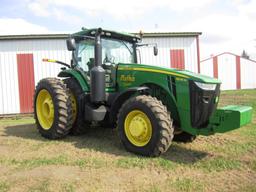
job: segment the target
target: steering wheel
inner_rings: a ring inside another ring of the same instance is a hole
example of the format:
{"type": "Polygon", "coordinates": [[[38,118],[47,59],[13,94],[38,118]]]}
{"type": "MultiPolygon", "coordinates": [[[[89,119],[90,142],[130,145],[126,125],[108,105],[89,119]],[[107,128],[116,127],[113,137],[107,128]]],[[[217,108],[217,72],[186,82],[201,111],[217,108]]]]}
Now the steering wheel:
{"type": "Polygon", "coordinates": [[[114,63],[115,57],[111,55],[111,56],[108,57],[108,56],[105,57],[103,61],[103,63],[114,63]]]}

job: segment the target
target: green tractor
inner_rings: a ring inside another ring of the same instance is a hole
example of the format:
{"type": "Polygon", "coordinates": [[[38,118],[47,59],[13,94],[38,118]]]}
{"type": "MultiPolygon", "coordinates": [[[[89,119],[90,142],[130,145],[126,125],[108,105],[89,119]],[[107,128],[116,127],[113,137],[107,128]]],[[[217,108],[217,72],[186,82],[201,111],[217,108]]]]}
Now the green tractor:
{"type": "MultiPolygon", "coordinates": [[[[184,70],[179,70],[139,64],[138,59],[138,47],[150,45],[141,43],[141,37],[129,34],[99,29],[83,29],[79,32],[71,35],[67,40],[67,49],[72,52],[72,60],[70,65],[56,60],[45,59],[45,61],[58,63],[64,65],[58,76],[62,79],[54,78],[42,79],[36,87],[34,101],[34,112],[37,128],[42,136],[51,139],[57,139],[62,138],[71,133],[76,135],[86,131],[90,127],[95,125],[113,127],[117,127],[120,139],[126,149],[131,152],[141,155],[155,157],[167,151],[171,144],[172,140],[187,142],[193,141],[197,135],[208,135],[226,132],[238,128],[251,122],[253,108],[245,106],[227,106],[223,108],[217,109],[219,98],[221,82],[219,80],[184,70]]],[[[157,49],[155,45],[152,54],[157,54],[157,49]]]]}

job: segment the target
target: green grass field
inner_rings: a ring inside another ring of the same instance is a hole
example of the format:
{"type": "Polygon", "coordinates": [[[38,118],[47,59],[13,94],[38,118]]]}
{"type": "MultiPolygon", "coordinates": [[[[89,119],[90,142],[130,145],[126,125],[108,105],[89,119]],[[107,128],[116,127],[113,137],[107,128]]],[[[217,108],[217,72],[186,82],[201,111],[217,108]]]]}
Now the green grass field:
{"type": "MultiPolygon", "coordinates": [[[[252,192],[256,190],[256,116],[253,120],[253,123],[247,126],[225,134],[218,134],[207,137],[198,137],[192,144],[173,143],[169,150],[159,158],[143,158],[125,151],[120,143],[115,130],[99,128],[92,129],[85,135],[77,137],[71,136],[61,140],[50,141],[41,137],[35,128],[33,118],[0,119],[0,192],[13,191],[43,192],[50,191],[64,191],[68,192],[77,191],[146,191],[150,192],[171,191],[225,191],[252,192]]],[[[256,115],[256,90],[246,90],[244,91],[227,91],[222,93],[220,106],[231,104],[251,105],[256,115]]]]}

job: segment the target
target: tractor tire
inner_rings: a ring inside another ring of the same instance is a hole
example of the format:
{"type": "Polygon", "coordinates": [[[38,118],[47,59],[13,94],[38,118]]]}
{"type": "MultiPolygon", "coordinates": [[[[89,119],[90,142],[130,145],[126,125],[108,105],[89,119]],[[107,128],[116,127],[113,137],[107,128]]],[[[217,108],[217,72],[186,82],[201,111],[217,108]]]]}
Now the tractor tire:
{"type": "Polygon", "coordinates": [[[126,149],[131,152],[141,155],[145,156],[156,157],[167,151],[167,150],[171,144],[173,137],[173,133],[172,120],[166,106],[163,105],[162,102],[153,97],[144,95],[133,97],[128,100],[124,103],[119,111],[117,122],[118,131],[120,139],[126,149]]]}
{"type": "Polygon", "coordinates": [[[56,78],[47,78],[41,80],[38,84],[35,91],[34,102],[34,116],[36,123],[37,128],[40,134],[44,137],[50,139],[57,139],[62,138],[69,133],[72,126],[72,111],[71,100],[69,92],[64,83],[60,80],[56,78]]]}
{"type": "Polygon", "coordinates": [[[81,87],[78,83],[74,78],[66,78],[68,79],[64,79],[64,82],[69,90],[70,90],[72,107],[72,128],[70,133],[73,135],[80,135],[86,132],[86,131],[90,126],[89,122],[86,122],[84,119],[84,104],[85,106],[84,98],[80,98],[83,93],[83,91],[81,87]]]}
{"type": "Polygon", "coordinates": [[[196,138],[196,136],[183,131],[184,132],[178,133],[180,134],[175,134],[173,140],[174,141],[178,142],[189,143],[193,142],[196,138]]]}

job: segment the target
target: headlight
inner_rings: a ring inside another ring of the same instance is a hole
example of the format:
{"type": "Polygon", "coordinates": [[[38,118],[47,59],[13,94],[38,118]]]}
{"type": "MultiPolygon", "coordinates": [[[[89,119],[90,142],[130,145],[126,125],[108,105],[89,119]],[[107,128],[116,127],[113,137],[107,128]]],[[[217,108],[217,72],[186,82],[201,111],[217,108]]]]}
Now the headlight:
{"type": "Polygon", "coordinates": [[[210,84],[198,82],[195,82],[196,85],[200,88],[204,90],[215,90],[217,85],[218,84],[210,84]]]}

